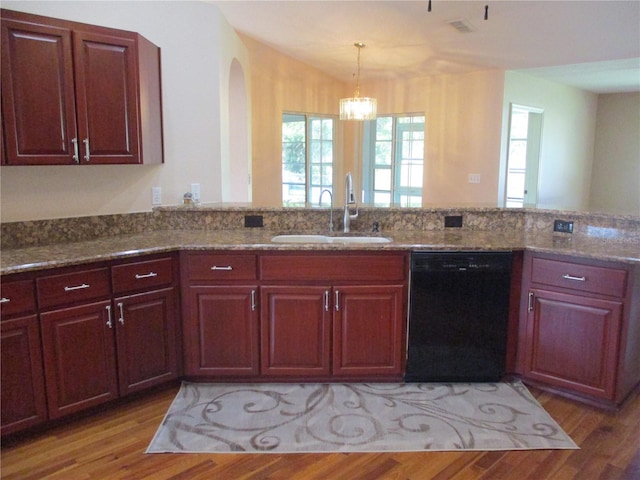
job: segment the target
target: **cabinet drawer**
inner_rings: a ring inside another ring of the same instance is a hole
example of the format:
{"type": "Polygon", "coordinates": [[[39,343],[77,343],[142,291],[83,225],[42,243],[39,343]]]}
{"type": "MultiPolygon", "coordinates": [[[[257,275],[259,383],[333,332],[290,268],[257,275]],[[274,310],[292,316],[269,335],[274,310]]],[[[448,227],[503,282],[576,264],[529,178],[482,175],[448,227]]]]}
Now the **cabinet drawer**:
{"type": "Polygon", "coordinates": [[[369,254],[327,255],[293,254],[295,255],[264,255],[260,257],[260,263],[261,279],[266,280],[280,280],[301,281],[305,280],[324,281],[356,281],[360,280],[373,281],[405,281],[407,276],[405,256],[401,255],[373,255],[369,254]]]}
{"type": "Polygon", "coordinates": [[[100,268],[96,269],[44,277],[36,279],[37,292],[37,296],[40,308],[45,308],[74,303],[110,296],[109,272],[108,268],[100,268]]]}
{"type": "Polygon", "coordinates": [[[14,282],[2,283],[1,288],[0,310],[2,318],[23,314],[27,314],[35,312],[35,298],[34,285],[32,280],[25,280],[14,282]]]}
{"type": "Polygon", "coordinates": [[[229,254],[190,254],[187,261],[188,275],[189,280],[209,280],[213,281],[222,280],[251,280],[257,278],[257,271],[256,256],[249,254],[246,255],[242,254],[237,255],[229,254]]]}
{"type": "Polygon", "coordinates": [[[173,281],[172,258],[159,259],[132,263],[112,267],[112,283],[114,293],[120,293],[161,286],[170,285],[173,281]]]}
{"type": "Polygon", "coordinates": [[[621,297],[625,296],[627,274],[625,270],[594,266],[576,263],[537,258],[533,258],[532,269],[532,282],[561,287],[587,292],[621,297]]]}

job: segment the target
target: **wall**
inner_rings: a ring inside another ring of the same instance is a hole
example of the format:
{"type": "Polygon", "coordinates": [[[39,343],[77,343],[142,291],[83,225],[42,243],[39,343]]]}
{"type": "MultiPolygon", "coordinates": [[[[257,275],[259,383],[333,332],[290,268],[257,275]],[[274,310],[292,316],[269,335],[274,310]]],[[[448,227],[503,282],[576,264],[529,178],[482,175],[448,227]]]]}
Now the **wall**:
{"type": "Polygon", "coordinates": [[[1,183],[2,222],[146,211],[151,210],[151,187],[162,186],[164,204],[177,204],[192,183],[200,183],[203,201],[220,201],[222,189],[222,128],[228,121],[228,109],[222,109],[229,91],[228,72],[233,54],[237,51],[242,63],[242,45],[215,6],[204,2],[132,1],[122,2],[2,1],[3,8],[139,32],[161,48],[165,164],[158,166],[88,166],[4,167],[0,169],[1,183]],[[230,53],[220,54],[221,42],[230,53]],[[221,80],[222,68],[226,68],[226,82],[221,80]]]}
{"type": "Polygon", "coordinates": [[[640,91],[631,93],[603,94],[598,96],[598,107],[596,121],[596,134],[589,209],[595,211],[640,216],[640,91]]]}
{"type": "MultiPolygon", "coordinates": [[[[338,115],[338,100],[344,93],[344,86],[342,82],[308,65],[284,55],[269,47],[250,38],[242,36],[250,59],[252,126],[252,150],[253,204],[257,206],[282,206],[282,151],[281,147],[282,137],[282,112],[338,115]]],[[[335,162],[337,166],[334,179],[342,176],[343,154],[342,132],[337,128],[336,157],[335,162]]]]}
{"type": "Polygon", "coordinates": [[[395,80],[361,87],[361,91],[378,98],[378,114],[405,113],[425,113],[425,164],[423,184],[423,206],[496,206],[500,162],[500,135],[502,116],[502,102],[504,73],[499,70],[487,70],[469,73],[441,75],[405,80],[395,80]],[[480,174],[480,184],[470,184],[467,177],[469,173],[480,174]]]}
{"type": "MultiPolygon", "coordinates": [[[[502,108],[503,71],[491,70],[458,75],[446,75],[372,83],[361,82],[360,94],[378,98],[378,114],[421,112],[426,114],[426,133],[427,145],[423,205],[457,205],[495,206],[498,186],[502,108]],[[481,184],[468,184],[468,173],[481,173],[481,184]]],[[[338,100],[353,93],[352,84],[341,82],[307,65],[297,61],[251,39],[243,37],[249,51],[252,83],[253,133],[253,203],[257,206],[281,206],[281,112],[297,112],[338,114],[338,100]]],[[[335,179],[342,179],[347,170],[353,172],[356,189],[360,189],[362,126],[361,122],[338,122],[337,127],[338,140],[335,179]]],[[[335,190],[334,205],[342,204],[344,193],[339,182],[335,190]]]]}
{"type": "MultiPolygon", "coordinates": [[[[506,150],[508,135],[509,111],[511,103],[538,108],[544,110],[542,141],[538,186],[538,208],[583,211],[588,210],[595,132],[595,126],[597,107],[597,95],[589,92],[527,75],[510,71],[505,73],[501,166],[500,170],[502,175],[506,170],[506,150]]],[[[503,191],[499,192],[502,203],[503,191]]]]}

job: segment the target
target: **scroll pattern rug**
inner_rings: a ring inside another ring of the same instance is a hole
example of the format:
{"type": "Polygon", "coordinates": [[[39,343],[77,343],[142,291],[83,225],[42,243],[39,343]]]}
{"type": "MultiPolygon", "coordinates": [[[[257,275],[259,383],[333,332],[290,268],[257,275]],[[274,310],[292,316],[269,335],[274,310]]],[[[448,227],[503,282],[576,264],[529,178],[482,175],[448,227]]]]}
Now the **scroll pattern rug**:
{"type": "Polygon", "coordinates": [[[539,404],[522,383],[435,384],[431,383],[379,384],[201,384],[184,382],[146,453],[249,452],[261,453],[328,452],[371,452],[394,451],[559,449],[574,449],[579,448],[539,404]]]}

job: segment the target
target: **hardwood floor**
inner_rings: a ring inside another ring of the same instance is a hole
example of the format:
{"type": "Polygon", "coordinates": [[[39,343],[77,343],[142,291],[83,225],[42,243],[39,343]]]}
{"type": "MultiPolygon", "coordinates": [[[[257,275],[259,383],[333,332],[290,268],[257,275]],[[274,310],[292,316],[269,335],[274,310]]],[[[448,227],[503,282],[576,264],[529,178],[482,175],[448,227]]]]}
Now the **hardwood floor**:
{"type": "Polygon", "coordinates": [[[517,480],[570,479],[590,480],[595,479],[640,479],[640,391],[636,390],[618,412],[606,412],[531,388],[537,399],[582,449],[578,450],[562,450],[356,454],[301,454],[287,455],[265,454],[143,454],[178,389],[173,387],[84,418],[78,419],[30,437],[2,443],[0,473],[1,479],[61,479],[70,480],[93,479],[315,479],[513,479],[517,480]]]}

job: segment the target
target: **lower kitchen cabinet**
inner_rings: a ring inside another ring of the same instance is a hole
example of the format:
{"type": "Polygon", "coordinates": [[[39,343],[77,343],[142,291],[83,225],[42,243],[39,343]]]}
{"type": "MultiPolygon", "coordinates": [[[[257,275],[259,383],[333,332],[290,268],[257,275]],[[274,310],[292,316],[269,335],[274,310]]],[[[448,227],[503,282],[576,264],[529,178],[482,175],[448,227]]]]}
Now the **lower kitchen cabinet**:
{"type": "Polygon", "coordinates": [[[103,301],[95,303],[57,310],[41,314],[44,361],[48,403],[49,417],[53,419],[100,404],[118,397],[118,384],[116,370],[116,360],[115,339],[113,331],[114,325],[110,301],[103,301]]]}
{"type": "Polygon", "coordinates": [[[235,376],[250,376],[257,375],[259,371],[258,340],[258,314],[256,308],[256,286],[193,286],[186,289],[184,310],[185,370],[186,375],[235,376]]]}
{"type": "Polygon", "coordinates": [[[334,289],[335,302],[333,328],[333,374],[342,376],[403,375],[403,354],[405,313],[404,304],[404,285],[373,285],[371,286],[339,286],[334,289]]]}
{"type": "Polygon", "coordinates": [[[398,380],[402,378],[405,347],[408,262],[406,253],[328,252],[265,252],[257,254],[230,252],[184,252],[181,263],[183,282],[183,322],[185,373],[189,376],[216,378],[261,378],[276,381],[292,381],[345,379],[370,380],[398,380]]]}
{"type": "Polygon", "coordinates": [[[261,374],[268,376],[328,376],[331,372],[330,354],[331,350],[331,307],[330,296],[331,288],[326,286],[266,286],[261,288],[261,374]]]}
{"type": "Polygon", "coordinates": [[[148,388],[178,377],[176,346],[176,293],[173,287],[150,292],[115,298],[114,300],[115,308],[114,313],[117,318],[116,335],[119,389],[121,396],[148,388]]]}
{"type": "Polygon", "coordinates": [[[1,377],[0,400],[1,411],[0,422],[0,434],[5,435],[43,423],[47,418],[47,413],[39,322],[36,313],[35,291],[33,279],[24,279],[13,281],[3,278],[1,288],[0,311],[0,365],[1,377]]]}
{"type": "Polygon", "coordinates": [[[635,281],[634,270],[626,265],[570,259],[527,252],[525,256],[521,326],[518,360],[523,378],[596,404],[615,405],[621,403],[629,392],[640,380],[640,346],[638,340],[640,321],[636,310],[632,308],[635,281]]]}
{"type": "Polygon", "coordinates": [[[38,319],[36,315],[32,315],[8,320],[3,320],[0,324],[1,395],[0,399],[1,411],[0,431],[2,435],[12,433],[44,422],[47,417],[46,401],[38,319]]]}

